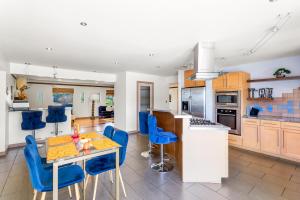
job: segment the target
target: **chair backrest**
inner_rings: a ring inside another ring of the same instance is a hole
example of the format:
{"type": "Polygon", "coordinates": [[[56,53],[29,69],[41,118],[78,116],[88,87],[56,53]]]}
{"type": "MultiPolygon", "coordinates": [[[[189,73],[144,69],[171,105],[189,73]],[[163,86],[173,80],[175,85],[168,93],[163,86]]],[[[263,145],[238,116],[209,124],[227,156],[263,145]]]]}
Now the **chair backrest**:
{"type": "Polygon", "coordinates": [[[157,120],[155,116],[153,115],[149,115],[148,118],[149,135],[149,140],[154,143],[156,143],[157,135],[158,131],[157,133],[157,120]]]}
{"type": "Polygon", "coordinates": [[[42,117],[42,111],[23,111],[22,114],[22,119],[21,128],[24,130],[33,130],[38,129],[41,123],[43,123],[41,119],[42,117]]]}
{"type": "Polygon", "coordinates": [[[28,168],[31,181],[32,185],[33,188],[41,192],[44,186],[43,183],[43,177],[46,177],[47,172],[44,169],[41,162],[40,157],[35,147],[31,144],[27,144],[25,147],[24,152],[26,163],[28,168]]]}
{"type": "Polygon", "coordinates": [[[113,140],[122,146],[123,147],[120,147],[119,155],[120,159],[119,163],[120,163],[121,166],[123,164],[125,160],[127,147],[128,141],[128,133],[124,131],[120,130],[117,130],[114,134],[112,138],[112,140],[113,140]]]}
{"type": "Polygon", "coordinates": [[[59,122],[63,122],[67,120],[67,116],[65,114],[65,106],[48,106],[48,116],[46,117],[46,121],[52,123],[59,122]]]}
{"type": "Polygon", "coordinates": [[[25,138],[26,144],[31,145],[36,148],[37,152],[38,150],[37,144],[33,136],[31,135],[27,135],[25,138]]]}
{"type": "Polygon", "coordinates": [[[139,132],[142,134],[149,134],[148,122],[148,118],[149,112],[139,112],[139,132]]]}
{"type": "Polygon", "coordinates": [[[114,132],[114,127],[110,125],[109,125],[107,126],[106,126],[104,130],[103,135],[111,139],[112,139],[114,132]]]}

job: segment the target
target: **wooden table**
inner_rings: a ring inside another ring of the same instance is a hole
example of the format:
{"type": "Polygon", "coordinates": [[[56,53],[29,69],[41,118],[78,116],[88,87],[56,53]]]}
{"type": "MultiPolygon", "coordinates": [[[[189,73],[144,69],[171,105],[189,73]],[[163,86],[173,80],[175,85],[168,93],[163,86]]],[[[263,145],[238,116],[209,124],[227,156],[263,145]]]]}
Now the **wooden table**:
{"type": "MultiPolygon", "coordinates": [[[[80,139],[87,139],[91,141],[92,147],[87,150],[78,150],[78,144],[74,143],[70,135],[66,135],[55,137],[51,137],[47,139],[46,143],[47,163],[53,163],[53,200],[58,200],[58,168],[59,166],[80,161],[83,161],[83,169],[85,174],[85,160],[112,153],[116,153],[116,167],[115,174],[116,178],[115,193],[115,199],[119,200],[119,151],[120,145],[108,138],[102,135],[95,132],[80,134],[80,139]]],[[[84,179],[83,194],[83,199],[85,199],[85,181],[84,179]]]]}

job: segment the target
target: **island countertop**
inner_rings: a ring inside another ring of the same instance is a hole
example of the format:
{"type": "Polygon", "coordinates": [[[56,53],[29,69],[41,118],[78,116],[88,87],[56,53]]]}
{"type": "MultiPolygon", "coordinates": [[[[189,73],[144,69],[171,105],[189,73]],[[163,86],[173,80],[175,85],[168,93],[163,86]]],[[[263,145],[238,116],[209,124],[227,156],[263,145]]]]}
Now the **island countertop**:
{"type": "Polygon", "coordinates": [[[166,110],[154,109],[153,112],[164,112],[171,113],[174,117],[175,118],[192,118],[193,116],[187,113],[183,112],[176,112],[172,110],[166,110]]]}

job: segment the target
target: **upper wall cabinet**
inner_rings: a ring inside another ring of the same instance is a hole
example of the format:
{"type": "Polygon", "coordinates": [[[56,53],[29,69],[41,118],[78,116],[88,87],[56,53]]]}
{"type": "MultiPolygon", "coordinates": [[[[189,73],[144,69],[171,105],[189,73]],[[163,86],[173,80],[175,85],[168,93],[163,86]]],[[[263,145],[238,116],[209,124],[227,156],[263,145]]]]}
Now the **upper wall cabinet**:
{"type": "Polygon", "coordinates": [[[190,77],[194,74],[194,70],[186,70],[184,73],[184,86],[185,88],[198,87],[204,87],[205,85],[205,81],[199,80],[190,80],[190,77]]]}
{"type": "Polygon", "coordinates": [[[247,80],[249,79],[249,74],[244,72],[231,72],[220,76],[217,78],[213,80],[213,89],[216,90],[240,90],[248,88],[247,80]]]}

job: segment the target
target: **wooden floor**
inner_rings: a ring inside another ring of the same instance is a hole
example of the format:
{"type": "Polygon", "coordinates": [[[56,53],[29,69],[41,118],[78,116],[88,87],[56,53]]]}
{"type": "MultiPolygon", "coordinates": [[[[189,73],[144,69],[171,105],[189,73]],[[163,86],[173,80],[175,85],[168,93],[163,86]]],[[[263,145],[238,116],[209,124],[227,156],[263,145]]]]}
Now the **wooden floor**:
{"type": "Polygon", "coordinates": [[[101,132],[103,128],[105,123],[113,123],[114,121],[114,119],[112,118],[97,118],[93,119],[89,118],[78,118],[80,119],[75,119],[73,124],[75,124],[79,125],[80,129],[79,131],[82,132],[92,131],[95,130],[99,132],[101,132]]]}

